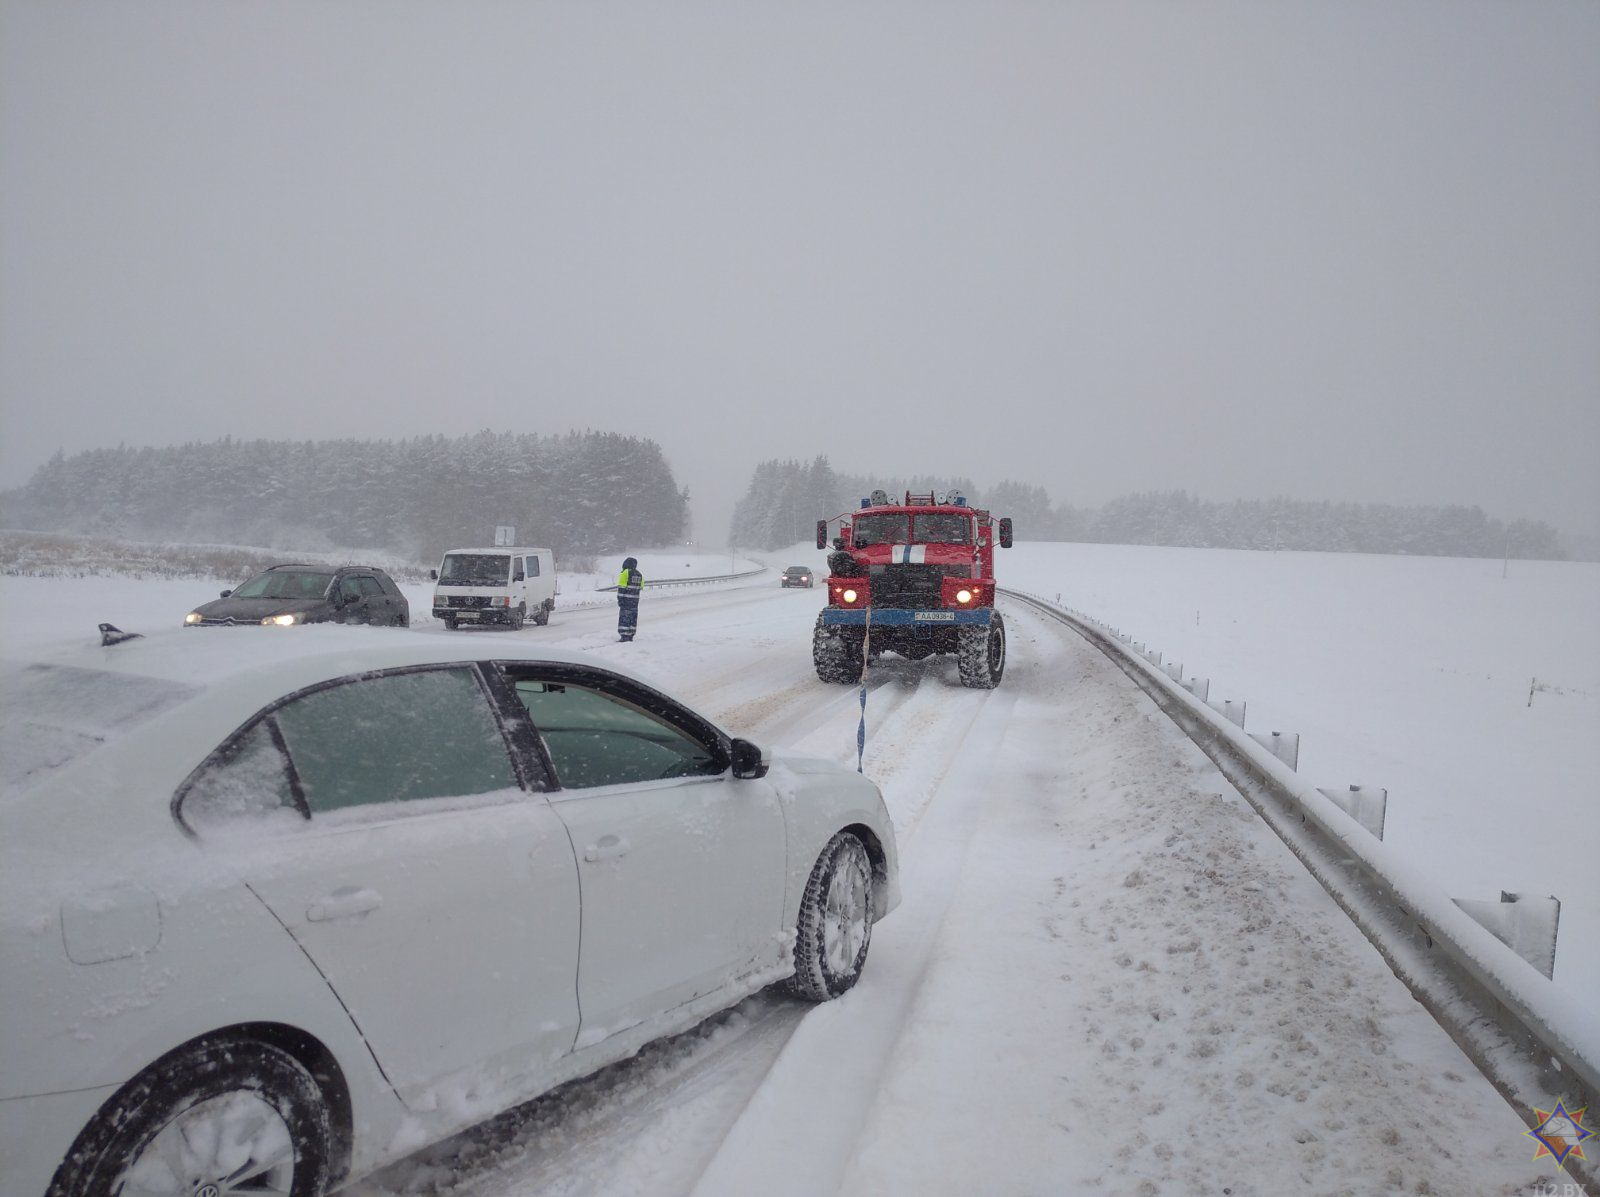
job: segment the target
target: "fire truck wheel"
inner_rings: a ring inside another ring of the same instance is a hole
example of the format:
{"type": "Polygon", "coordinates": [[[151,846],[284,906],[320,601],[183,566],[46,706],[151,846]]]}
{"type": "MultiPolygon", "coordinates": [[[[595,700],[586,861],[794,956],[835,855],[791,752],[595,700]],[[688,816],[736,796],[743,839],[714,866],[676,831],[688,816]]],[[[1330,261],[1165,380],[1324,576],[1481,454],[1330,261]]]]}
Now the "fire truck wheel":
{"type": "Polygon", "coordinates": [[[864,666],[862,640],[836,628],[823,626],[819,621],[813,633],[813,660],[819,680],[835,684],[850,684],[859,680],[864,666]]]}
{"type": "Polygon", "coordinates": [[[973,688],[991,689],[998,685],[1003,675],[1006,655],[1006,639],[1003,621],[999,613],[995,612],[988,627],[969,627],[961,629],[958,647],[958,665],[962,685],[973,688]]]}

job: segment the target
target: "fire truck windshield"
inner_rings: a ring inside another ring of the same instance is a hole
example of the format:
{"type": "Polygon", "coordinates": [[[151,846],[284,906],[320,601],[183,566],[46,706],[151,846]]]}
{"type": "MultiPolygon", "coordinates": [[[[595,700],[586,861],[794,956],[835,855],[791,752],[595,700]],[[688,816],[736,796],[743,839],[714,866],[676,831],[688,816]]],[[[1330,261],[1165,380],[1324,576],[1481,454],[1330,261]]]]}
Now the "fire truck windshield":
{"type": "Polygon", "coordinates": [[[879,512],[856,517],[853,522],[853,546],[860,547],[882,544],[971,544],[973,540],[971,516],[945,512],[918,513],[914,517],[906,513],[879,512]]]}
{"type": "Polygon", "coordinates": [[[852,539],[855,547],[883,544],[909,543],[909,514],[885,512],[859,516],[854,519],[852,525],[852,539]]]}
{"type": "Polygon", "coordinates": [[[930,544],[972,544],[972,527],[970,517],[951,513],[925,513],[914,516],[915,543],[930,544]]]}

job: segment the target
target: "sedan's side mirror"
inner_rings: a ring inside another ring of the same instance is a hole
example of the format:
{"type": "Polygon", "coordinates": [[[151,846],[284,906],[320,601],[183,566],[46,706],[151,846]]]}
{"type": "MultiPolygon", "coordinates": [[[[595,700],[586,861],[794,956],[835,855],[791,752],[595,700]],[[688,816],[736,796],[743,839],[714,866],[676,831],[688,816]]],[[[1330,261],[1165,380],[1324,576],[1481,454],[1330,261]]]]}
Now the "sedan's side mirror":
{"type": "Polygon", "coordinates": [[[436,581],[440,578],[437,569],[430,569],[429,574],[430,580],[436,581]]]}
{"type": "Polygon", "coordinates": [[[219,597],[225,599],[229,597],[232,593],[232,589],[226,589],[221,591],[219,597]]]}
{"type": "Polygon", "coordinates": [[[751,742],[743,739],[733,739],[732,744],[732,770],[735,778],[746,779],[759,779],[766,775],[770,766],[770,751],[762,748],[751,742]]]}
{"type": "Polygon", "coordinates": [[[1013,544],[1013,523],[1011,517],[1004,517],[999,520],[999,542],[1001,547],[1009,549],[1013,544]]]}

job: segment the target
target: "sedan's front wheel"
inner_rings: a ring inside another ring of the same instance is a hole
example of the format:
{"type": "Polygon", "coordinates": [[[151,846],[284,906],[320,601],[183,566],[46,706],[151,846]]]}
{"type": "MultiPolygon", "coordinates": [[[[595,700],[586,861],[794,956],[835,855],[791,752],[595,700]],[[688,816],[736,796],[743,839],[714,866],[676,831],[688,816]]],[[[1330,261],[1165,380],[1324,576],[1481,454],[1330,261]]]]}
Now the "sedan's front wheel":
{"type": "Polygon", "coordinates": [[[871,861],[861,840],[849,832],[840,832],[832,838],[813,867],[803,896],[796,929],[795,972],[788,984],[792,993],[818,1003],[837,997],[850,989],[861,976],[871,939],[874,879],[871,861]]]}
{"type": "Polygon", "coordinates": [[[249,1039],[228,1037],[198,1043],[176,1051],[144,1071],[108,1101],[77,1139],[54,1179],[47,1197],[102,1197],[109,1195],[278,1195],[282,1197],[321,1197],[330,1182],[332,1131],[328,1107],[317,1081],[296,1059],[280,1049],[249,1039]]]}

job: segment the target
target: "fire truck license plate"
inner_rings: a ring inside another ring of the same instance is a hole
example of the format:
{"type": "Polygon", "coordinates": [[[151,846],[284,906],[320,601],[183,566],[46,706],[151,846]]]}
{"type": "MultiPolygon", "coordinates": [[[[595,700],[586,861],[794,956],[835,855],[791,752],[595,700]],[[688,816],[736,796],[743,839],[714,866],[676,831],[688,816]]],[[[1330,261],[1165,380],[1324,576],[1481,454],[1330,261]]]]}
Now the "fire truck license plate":
{"type": "Polygon", "coordinates": [[[955,618],[955,613],[950,611],[926,611],[914,613],[914,621],[953,622],[955,618]]]}

